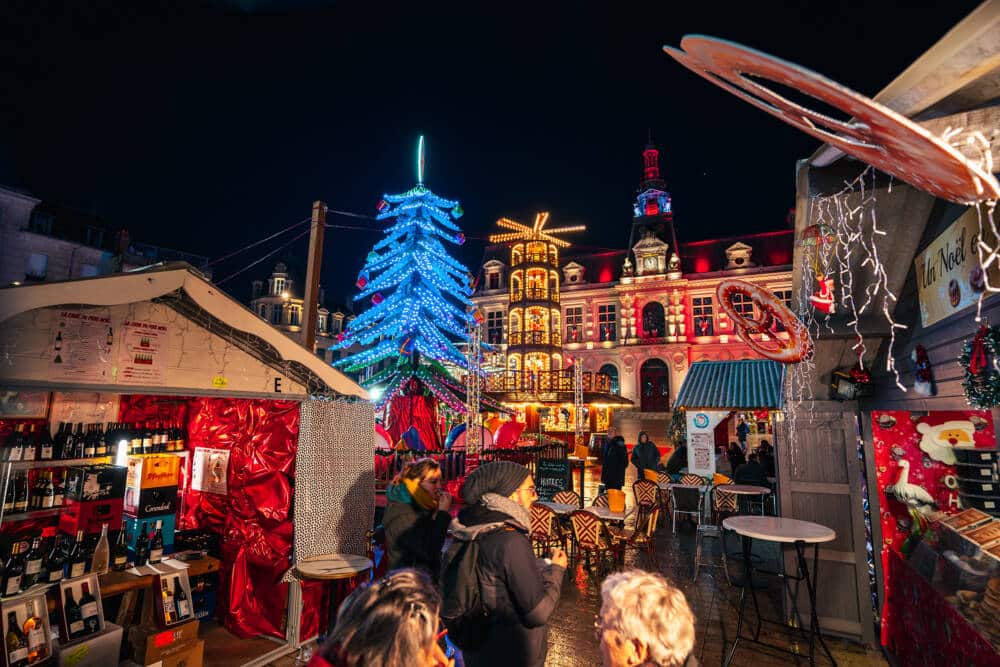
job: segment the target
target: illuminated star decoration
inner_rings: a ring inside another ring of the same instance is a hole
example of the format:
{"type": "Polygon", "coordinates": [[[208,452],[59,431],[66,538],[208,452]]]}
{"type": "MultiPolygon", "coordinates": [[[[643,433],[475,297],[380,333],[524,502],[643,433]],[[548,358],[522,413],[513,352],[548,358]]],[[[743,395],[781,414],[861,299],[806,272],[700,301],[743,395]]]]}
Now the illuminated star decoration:
{"type": "Polygon", "coordinates": [[[540,212],[536,214],[534,225],[528,226],[508,218],[502,218],[496,221],[499,227],[514,231],[491,235],[488,240],[492,243],[504,243],[522,240],[527,241],[543,241],[551,243],[558,247],[565,248],[571,246],[568,242],[555,236],[556,234],[583,231],[587,228],[583,225],[578,225],[562,227],[546,230],[545,225],[549,217],[549,212],[540,212]]]}

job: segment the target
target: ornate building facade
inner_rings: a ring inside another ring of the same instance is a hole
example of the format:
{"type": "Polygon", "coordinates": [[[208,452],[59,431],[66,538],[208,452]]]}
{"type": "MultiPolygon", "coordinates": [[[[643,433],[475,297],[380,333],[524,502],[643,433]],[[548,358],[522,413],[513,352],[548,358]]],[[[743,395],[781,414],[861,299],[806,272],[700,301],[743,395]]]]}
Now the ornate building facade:
{"type": "MultiPolygon", "coordinates": [[[[545,257],[512,259],[508,247],[491,247],[480,270],[479,286],[473,300],[484,315],[484,339],[498,348],[490,360],[495,370],[517,371],[528,368],[526,342],[543,344],[540,335],[561,342],[562,357],[545,350],[545,362],[553,370],[564,369],[569,357],[582,363],[585,370],[609,376],[612,390],[635,404],[620,415],[624,418],[633,417],[644,428],[656,428],[646,423],[668,421],[673,401],[691,363],[701,360],[751,359],[758,356],[736,337],[732,323],[716,304],[716,287],[721,279],[735,277],[764,287],[787,303],[791,301],[793,230],[787,229],[728,238],[677,242],[679,235],[674,223],[670,195],[660,175],[658,151],[651,143],[643,153],[643,179],[636,195],[628,248],[620,251],[574,255],[571,248],[560,255],[547,247],[545,257]],[[545,316],[544,334],[534,333],[526,319],[529,296],[538,298],[539,316],[545,316]],[[538,280],[529,284],[526,271],[533,266],[538,280]]],[[[734,305],[752,313],[752,303],[734,305]]]]}

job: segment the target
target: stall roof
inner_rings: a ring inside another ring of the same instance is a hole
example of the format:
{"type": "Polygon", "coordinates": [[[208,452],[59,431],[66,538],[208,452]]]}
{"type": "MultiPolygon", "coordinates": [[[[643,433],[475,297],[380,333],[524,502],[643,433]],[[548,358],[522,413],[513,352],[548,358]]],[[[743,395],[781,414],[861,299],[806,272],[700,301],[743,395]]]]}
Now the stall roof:
{"type": "Polygon", "coordinates": [[[780,409],[783,404],[784,364],[769,360],[743,360],[739,361],[703,361],[692,364],[678,393],[674,407],[690,409],[780,409]]]}
{"type": "Polygon", "coordinates": [[[349,378],[261,319],[186,263],[168,263],[121,274],[4,288],[0,289],[0,323],[22,313],[38,309],[61,306],[111,306],[148,301],[163,304],[226,339],[263,363],[295,379],[310,389],[310,393],[332,393],[369,399],[368,392],[349,378]]]}

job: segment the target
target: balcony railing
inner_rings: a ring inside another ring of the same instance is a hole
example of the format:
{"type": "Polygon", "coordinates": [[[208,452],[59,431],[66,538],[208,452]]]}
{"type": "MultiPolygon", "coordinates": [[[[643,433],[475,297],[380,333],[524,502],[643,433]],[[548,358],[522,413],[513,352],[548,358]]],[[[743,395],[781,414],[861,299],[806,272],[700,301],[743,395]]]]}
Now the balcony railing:
{"type": "Polygon", "coordinates": [[[554,257],[550,257],[543,253],[528,253],[518,256],[512,257],[511,263],[512,267],[516,267],[526,263],[548,265],[558,268],[558,260],[554,257]]]}
{"type": "Polygon", "coordinates": [[[551,292],[543,288],[528,288],[511,292],[511,302],[534,301],[559,303],[559,296],[558,292],[551,292]]]}
{"type": "Polygon", "coordinates": [[[527,332],[510,332],[508,335],[508,346],[531,345],[561,345],[561,335],[557,332],[550,333],[543,331],[531,331],[527,332]]]}
{"type": "MultiPolygon", "coordinates": [[[[572,369],[551,371],[505,371],[489,374],[485,379],[485,390],[493,392],[530,392],[534,393],[551,392],[570,392],[574,390],[572,369]]],[[[612,391],[612,377],[606,374],[585,371],[582,375],[583,391],[588,392],[595,392],[618,395],[618,390],[612,391]]]]}

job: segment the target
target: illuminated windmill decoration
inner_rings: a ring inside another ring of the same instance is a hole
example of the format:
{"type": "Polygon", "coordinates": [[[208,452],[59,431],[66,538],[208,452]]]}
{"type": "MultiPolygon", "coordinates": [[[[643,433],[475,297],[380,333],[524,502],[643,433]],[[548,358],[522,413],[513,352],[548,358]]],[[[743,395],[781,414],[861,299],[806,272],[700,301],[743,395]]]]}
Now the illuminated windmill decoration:
{"type": "Polygon", "coordinates": [[[567,248],[571,244],[555,235],[586,230],[585,226],[578,225],[544,229],[549,217],[549,212],[539,212],[532,227],[507,218],[497,220],[498,227],[511,231],[490,235],[489,242],[510,244],[510,296],[507,315],[508,338],[506,367],[509,378],[518,389],[539,392],[554,390],[557,374],[550,371],[560,371],[565,366],[562,350],[560,295],[559,248],[567,248]]]}

